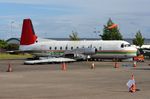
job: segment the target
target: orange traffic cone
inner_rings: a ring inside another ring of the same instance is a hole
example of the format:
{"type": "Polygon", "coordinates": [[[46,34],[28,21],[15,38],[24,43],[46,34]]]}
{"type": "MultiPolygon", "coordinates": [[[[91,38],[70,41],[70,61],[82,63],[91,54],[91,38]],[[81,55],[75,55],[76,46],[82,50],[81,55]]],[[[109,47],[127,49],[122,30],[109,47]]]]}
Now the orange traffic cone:
{"type": "Polygon", "coordinates": [[[95,69],[95,66],[94,61],[91,66],[91,69],[95,69]]]}
{"type": "Polygon", "coordinates": [[[65,72],[66,68],[66,63],[62,63],[62,70],[64,70],[65,72]]]}
{"type": "Polygon", "coordinates": [[[9,62],[8,67],[7,73],[8,72],[12,72],[12,67],[9,62]]]}
{"type": "MultiPolygon", "coordinates": [[[[136,92],[136,85],[137,84],[133,83],[130,89],[130,93],[131,91],[132,93],[136,92]]],[[[133,80],[135,83],[134,75],[132,75],[131,80],[133,80]]]]}
{"type": "Polygon", "coordinates": [[[136,93],[136,86],[137,85],[133,84],[130,89],[130,92],[134,93],[135,91],[136,93]]]}
{"type": "Polygon", "coordinates": [[[134,75],[132,73],[131,80],[135,80],[134,77],[134,75]]]}
{"type": "Polygon", "coordinates": [[[130,80],[128,81],[127,85],[129,89],[129,92],[133,93],[136,92],[137,88],[136,90],[136,85],[134,77],[134,75],[132,75],[130,80]]]}
{"type": "Polygon", "coordinates": [[[137,65],[136,61],[133,62],[133,67],[135,68],[137,65]]]}
{"type": "Polygon", "coordinates": [[[119,66],[117,62],[115,62],[115,67],[113,68],[119,68],[119,66]]]}

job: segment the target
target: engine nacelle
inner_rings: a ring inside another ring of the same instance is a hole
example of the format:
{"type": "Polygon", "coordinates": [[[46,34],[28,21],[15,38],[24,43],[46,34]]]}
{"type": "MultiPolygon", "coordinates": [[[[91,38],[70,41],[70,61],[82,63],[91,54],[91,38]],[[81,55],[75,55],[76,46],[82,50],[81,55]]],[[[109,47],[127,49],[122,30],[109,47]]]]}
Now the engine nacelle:
{"type": "Polygon", "coordinates": [[[65,51],[64,55],[65,54],[78,54],[91,55],[96,53],[97,49],[95,48],[79,48],[77,49],[65,51]]]}
{"type": "Polygon", "coordinates": [[[78,50],[82,50],[80,51],[84,53],[83,54],[87,55],[91,55],[96,53],[97,49],[93,48],[85,48],[81,49],[78,50]]]}
{"type": "Polygon", "coordinates": [[[69,50],[64,53],[65,58],[66,57],[73,58],[77,58],[86,59],[89,54],[89,56],[95,54],[97,50],[98,49],[92,48],[78,48],[80,49],[69,50]]]}

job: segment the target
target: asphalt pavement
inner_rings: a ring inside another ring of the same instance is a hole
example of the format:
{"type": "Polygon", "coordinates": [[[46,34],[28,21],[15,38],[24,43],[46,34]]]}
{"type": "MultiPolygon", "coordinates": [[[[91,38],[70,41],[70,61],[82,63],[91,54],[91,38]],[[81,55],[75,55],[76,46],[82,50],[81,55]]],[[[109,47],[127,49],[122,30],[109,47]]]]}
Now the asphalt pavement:
{"type": "Polygon", "coordinates": [[[48,64],[28,65],[24,65],[23,63],[24,59],[19,59],[21,60],[0,60],[0,99],[135,99],[149,99],[150,95],[150,70],[149,61],[148,61],[141,63],[137,63],[137,67],[133,67],[133,63],[131,62],[119,62],[118,64],[119,68],[114,68],[115,63],[113,62],[94,62],[95,67],[96,68],[92,69],[91,68],[93,62],[78,62],[70,63],[66,64],[66,70],[62,70],[62,64],[48,64]],[[137,92],[133,93],[128,92],[128,88],[127,88],[126,84],[131,77],[132,73],[134,75],[136,83],[136,86],[138,90],[137,92]],[[11,66],[12,70],[12,72],[6,72],[8,69],[9,65],[11,66]]]}

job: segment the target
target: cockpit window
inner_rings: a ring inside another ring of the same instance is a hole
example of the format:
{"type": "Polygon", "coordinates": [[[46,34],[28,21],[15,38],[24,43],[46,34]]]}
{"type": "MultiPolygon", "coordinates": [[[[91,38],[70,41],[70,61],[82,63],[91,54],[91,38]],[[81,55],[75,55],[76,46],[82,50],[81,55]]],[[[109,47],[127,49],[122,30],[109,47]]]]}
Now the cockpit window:
{"type": "Polygon", "coordinates": [[[129,44],[123,44],[122,42],[121,47],[121,48],[128,47],[132,46],[129,44]]]}
{"type": "Polygon", "coordinates": [[[130,47],[131,45],[130,44],[126,44],[125,47],[130,47]]]}

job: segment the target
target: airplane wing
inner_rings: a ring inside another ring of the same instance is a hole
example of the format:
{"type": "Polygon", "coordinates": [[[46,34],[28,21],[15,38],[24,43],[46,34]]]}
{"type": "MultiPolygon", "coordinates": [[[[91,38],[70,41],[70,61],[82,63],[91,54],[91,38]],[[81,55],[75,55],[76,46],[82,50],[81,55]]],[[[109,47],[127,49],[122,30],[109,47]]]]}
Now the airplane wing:
{"type": "Polygon", "coordinates": [[[76,60],[68,58],[58,57],[60,58],[52,57],[51,58],[38,60],[29,60],[24,62],[24,64],[28,64],[28,65],[32,64],[36,64],[49,63],[57,63],[68,62],[72,62],[76,61],[76,60]]]}
{"type": "Polygon", "coordinates": [[[30,54],[35,53],[47,52],[44,50],[13,50],[11,51],[6,51],[6,52],[11,54],[18,53],[32,53],[30,54]]]}

